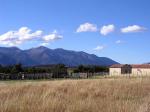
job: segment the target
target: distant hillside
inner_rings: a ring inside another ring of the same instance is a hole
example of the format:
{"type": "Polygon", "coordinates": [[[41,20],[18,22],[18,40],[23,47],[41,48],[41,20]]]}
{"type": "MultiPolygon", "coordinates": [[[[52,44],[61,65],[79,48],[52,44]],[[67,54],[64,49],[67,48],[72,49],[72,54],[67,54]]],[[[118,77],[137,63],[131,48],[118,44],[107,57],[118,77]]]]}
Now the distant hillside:
{"type": "Polygon", "coordinates": [[[9,65],[19,63],[21,63],[26,66],[41,65],[56,64],[60,63],[64,64],[68,66],[76,66],[81,64],[86,65],[99,65],[108,66],[113,64],[117,64],[118,63],[106,57],[99,57],[93,54],[89,54],[81,51],[79,52],[67,50],[61,49],[50,49],[46,47],[41,46],[39,47],[26,50],[22,50],[16,47],[0,47],[0,64],[3,65],[9,65]]]}

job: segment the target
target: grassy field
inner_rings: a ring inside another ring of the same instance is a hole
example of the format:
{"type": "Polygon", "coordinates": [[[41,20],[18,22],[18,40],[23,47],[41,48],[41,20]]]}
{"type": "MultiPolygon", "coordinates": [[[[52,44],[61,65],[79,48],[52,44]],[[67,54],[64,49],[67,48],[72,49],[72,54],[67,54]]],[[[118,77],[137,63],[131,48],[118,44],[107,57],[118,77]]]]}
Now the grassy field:
{"type": "Polygon", "coordinates": [[[112,78],[107,79],[93,79],[75,80],[71,80],[37,81],[0,81],[0,112],[150,112],[150,78],[118,78],[116,79],[112,78]]]}

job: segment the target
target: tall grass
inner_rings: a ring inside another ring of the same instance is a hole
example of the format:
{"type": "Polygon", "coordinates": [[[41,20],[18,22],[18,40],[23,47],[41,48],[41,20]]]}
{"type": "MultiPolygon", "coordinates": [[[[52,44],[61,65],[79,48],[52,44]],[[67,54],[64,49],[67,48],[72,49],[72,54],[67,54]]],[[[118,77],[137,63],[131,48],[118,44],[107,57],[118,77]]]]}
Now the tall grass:
{"type": "Polygon", "coordinates": [[[29,82],[4,83],[0,83],[0,112],[150,112],[150,79],[144,78],[143,79],[139,78],[135,79],[103,79],[81,80],[67,80],[51,81],[29,82]]]}

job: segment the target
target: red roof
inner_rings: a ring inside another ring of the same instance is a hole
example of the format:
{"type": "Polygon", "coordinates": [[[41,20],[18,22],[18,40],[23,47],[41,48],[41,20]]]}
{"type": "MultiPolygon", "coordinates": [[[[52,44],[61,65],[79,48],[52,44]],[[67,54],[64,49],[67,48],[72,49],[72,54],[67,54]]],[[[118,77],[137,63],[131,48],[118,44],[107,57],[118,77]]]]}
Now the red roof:
{"type": "Polygon", "coordinates": [[[120,68],[124,65],[122,64],[115,64],[111,66],[109,67],[111,68],[120,68]]]}
{"type": "MultiPolygon", "coordinates": [[[[150,68],[150,64],[131,64],[131,67],[134,68],[150,68]]],[[[115,64],[111,66],[109,67],[111,68],[120,68],[124,66],[126,64],[115,64]]]]}
{"type": "Polygon", "coordinates": [[[150,68],[150,64],[140,64],[138,65],[130,65],[134,68],[150,68]]]}

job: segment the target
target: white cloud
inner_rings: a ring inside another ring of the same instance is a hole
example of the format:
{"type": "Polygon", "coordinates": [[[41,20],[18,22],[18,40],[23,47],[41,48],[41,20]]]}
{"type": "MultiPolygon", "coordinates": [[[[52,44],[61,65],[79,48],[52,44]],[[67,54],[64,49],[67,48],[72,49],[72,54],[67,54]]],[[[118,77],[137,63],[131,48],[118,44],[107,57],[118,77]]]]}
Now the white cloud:
{"type": "Polygon", "coordinates": [[[50,44],[45,42],[43,43],[41,43],[40,46],[48,46],[50,44]]]}
{"type": "Polygon", "coordinates": [[[97,30],[97,26],[93,24],[89,23],[83,23],[85,24],[81,24],[77,30],[75,31],[79,33],[80,32],[96,32],[97,30]]]}
{"type": "Polygon", "coordinates": [[[106,47],[104,46],[100,45],[102,46],[97,46],[97,47],[93,49],[96,51],[100,51],[104,49],[106,47]]]}
{"type": "Polygon", "coordinates": [[[43,36],[43,40],[47,42],[55,40],[62,39],[63,37],[63,36],[56,33],[54,33],[47,35],[43,36]]]}
{"type": "Polygon", "coordinates": [[[124,43],[124,41],[120,40],[118,40],[114,43],[119,44],[124,43]]]}
{"type": "Polygon", "coordinates": [[[121,32],[124,33],[139,32],[141,32],[147,29],[138,25],[133,25],[131,26],[125,27],[121,29],[121,32]]]}
{"type": "Polygon", "coordinates": [[[114,31],[115,30],[115,26],[113,24],[109,24],[111,25],[104,26],[100,29],[100,33],[103,35],[106,35],[114,31]]]}
{"type": "Polygon", "coordinates": [[[62,38],[63,36],[57,34],[57,32],[55,31],[51,34],[47,35],[43,35],[43,31],[42,30],[38,30],[34,32],[32,32],[32,30],[27,27],[22,27],[16,31],[9,31],[4,34],[0,35],[0,44],[12,46],[16,46],[25,42],[32,41],[40,41],[44,43],[45,42],[50,42],[50,41],[62,38]]]}

